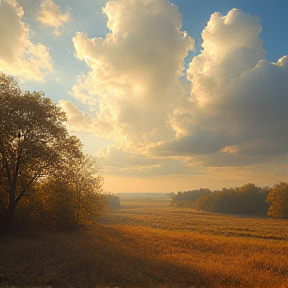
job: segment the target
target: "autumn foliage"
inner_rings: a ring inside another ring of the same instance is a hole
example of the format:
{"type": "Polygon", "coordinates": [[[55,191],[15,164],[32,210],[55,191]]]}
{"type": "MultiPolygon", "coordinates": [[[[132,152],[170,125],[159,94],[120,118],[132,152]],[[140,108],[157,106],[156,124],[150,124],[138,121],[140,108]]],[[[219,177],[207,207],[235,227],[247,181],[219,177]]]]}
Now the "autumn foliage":
{"type": "Polygon", "coordinates": [[[277,184],[271,189],[267,198],[267,202],[272,204],[271,205],[269,209],[268,214],[268,215],[275,218],[283,218],[288,219],[288,183],[280,182],[281,183],[277,184]]]}
{"type": "Polygon", "coordinates": [[[16,80],[1,73],[0,78],[0,205],[0,232],[4,232],[11,227],[16,220],[24,225],[24,222],[36,223],[42,227],[49,226],[56,228],[70,227],[85,223],[93,223],[98,216],[102,214],[107,206],[107,199],[101,195],[101,181],[95,161],[92,156],[84,155],[81,142],[74,136],[70,136],[65,126],[66,116],[49,98],[45,98],[42,92],[21,91],[16,80]]]}

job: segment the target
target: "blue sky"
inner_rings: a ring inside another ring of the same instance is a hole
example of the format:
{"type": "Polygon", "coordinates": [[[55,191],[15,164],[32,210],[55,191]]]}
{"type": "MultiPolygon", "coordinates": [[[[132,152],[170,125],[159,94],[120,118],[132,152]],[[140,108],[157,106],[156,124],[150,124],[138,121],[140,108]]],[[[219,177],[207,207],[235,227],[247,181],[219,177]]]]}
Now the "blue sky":
{"type": "Polygon", "coordinates": [[[183,18],[183,29],[189,32],[189,33],[196,41],[197,52],[200,47],[202,41],[201,37],[201,33],[211,15],[215,12],[219,12],[223,15],[226,15],[232,8],[237,8],[246,13],[258,15],[262,25],[262,30],[260,36],[264,43],[264,48],[267,52],[267,59],[270,61],[276,61],[284,55],[287,54],[288,40],[288,1],[284,0],[270,1],[272,0],[224,0],[216,1],[210,0],[196,1],[174,0],[170,1],[177,6],[183,18]]]}
{"type": "Polygon", "coordinates": [[[238,1],[136,0],[90,0],[80,1],[58,0],[1,0],[0,5],[0,70],[18,77],[24,90],[42,91],[68,114],[67,129],[81,139],[86,152],[97,156],[105,181],[103,189],[114,192],[167,192],[194,189],[204,187],[215,189],[238,186],[251,182],[261,186],[269,185],[288,180],[288,139],[284,132],[288,130],[288,80],[288,0],[238,1]]]}
{"type": "Polygon", "coordinates": [[[256,0],[224,0],[216,1],[210,0],[196,1],[174,0],[170,1],[177,6],[183,18],[183,29],[189,32],[189,33],[196,41],[197,52],[200,47],[202,41],[201,37],[201,33],[211,15],[215,12],[219,12],[223,15],[226,15],[232,8],[237,8],[246,13],[258,15],[262,25],[262,30],[260,36],[264,43],[264,48],[267,52],[267,59],[270,61],[276,61],[284,55],[287,54],[288,40],[288,27],[287,23],[288,13],[288,1],[284,0],[279,0],[275,1],[267,0],[262,1],[256,0]]]}

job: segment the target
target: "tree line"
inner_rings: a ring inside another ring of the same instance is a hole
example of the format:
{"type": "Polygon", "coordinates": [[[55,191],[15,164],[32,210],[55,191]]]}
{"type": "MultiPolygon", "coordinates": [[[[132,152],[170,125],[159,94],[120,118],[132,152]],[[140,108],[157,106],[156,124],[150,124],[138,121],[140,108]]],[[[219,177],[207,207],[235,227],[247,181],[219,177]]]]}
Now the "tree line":
{"type": "Polygon", "coordinates": [[[71,228],[81,225],[92,224],[111,207],[119,206],[120,202],[118,196],[112,194],[106,195],[102,190],[102,180],[97,163],[94,157],[85,154],[82,150],[82,144],[77,137],[69,135],[65,125],[67,115],[41,92],[21,91],[17,80],[12,77],[1,73],[0,78],[0,232],[6,232],[13,224],[21,226],[30,225],[55,229],[71,228]]]}
{"type": "Polygon", "coordinates": [[[288,218],[288,183],[280,182],[272,188],[266,187],[262,188],[255,185],[256,184],[249,183],[241,187],[231,188],[223,188],[222,190],[212,191],[208,189],[203,189],[179,192],[176,194],[172,192],[168,194],[172,199],[171,206],[192,207],[196,209],[210,212],[232,214],[267,215],[276,218],[288,218]]]}

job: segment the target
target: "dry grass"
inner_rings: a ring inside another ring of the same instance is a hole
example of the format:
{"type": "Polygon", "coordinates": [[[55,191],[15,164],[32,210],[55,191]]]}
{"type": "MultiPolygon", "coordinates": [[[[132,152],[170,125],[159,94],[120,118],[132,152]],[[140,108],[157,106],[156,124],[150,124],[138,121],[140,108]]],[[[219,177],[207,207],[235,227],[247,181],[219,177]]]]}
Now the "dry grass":
{"type": "Polygon", "coordinates": [[[123,201],[121,210],[115,212],[107,218],[107,223],[119,224],[123,224],[131,226],[138,226],[156,228],[167,230],[191,231],[202,234],[242,237],[246,237],[264,239],[288,240],[288,228],[287,221],[273,219],[266,217],[247,216],[235,215],[228,215],[213,213],[198,211],[190,208],[170,207],[169,202],[149,202],[123,201]]]}
{"type": "Polygon", "coordinates": [[[186,209],[169,207],[167,203],[122,202],[123,208],[113,213],[92,230],[66,233],[43,234],[26,237],[22,235],[0,238],[0,271],[3,287],[8,284],[24,287],[99,287],[171,287],[175,288],[194,287],[254,287],[281,288],[288,287],[288,228],[287,221],[264,219],[254,219],[203,213],[186,209]]]}

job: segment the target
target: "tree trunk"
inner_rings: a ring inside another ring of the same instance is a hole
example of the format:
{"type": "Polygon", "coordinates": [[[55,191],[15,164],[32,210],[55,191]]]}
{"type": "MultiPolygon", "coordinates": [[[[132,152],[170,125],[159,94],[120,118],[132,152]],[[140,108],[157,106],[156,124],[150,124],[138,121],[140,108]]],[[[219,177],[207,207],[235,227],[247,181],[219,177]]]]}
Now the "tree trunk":
{"type": "Polygon", "coordinates": [[[15,208],[17,203],[15,197],[16,189],[16,185],[12,185],[15,183],[12,183],[9,193],[9,201],[7,209],[3,211],[3,219],[0,220],[0,233],[3,234],[9,230],[12,226],[15,208]]]}
{"type": "Polygon", "coordinates": [[[6,232],[12,227],[14,214],[15,208],[16,206],[14,202],[16,201],[11,202],[13,203],[10,202],[8,207],[6,211],[4,213],[3,217],[0,222],[0,234],[4,234],[6,232]]]}

